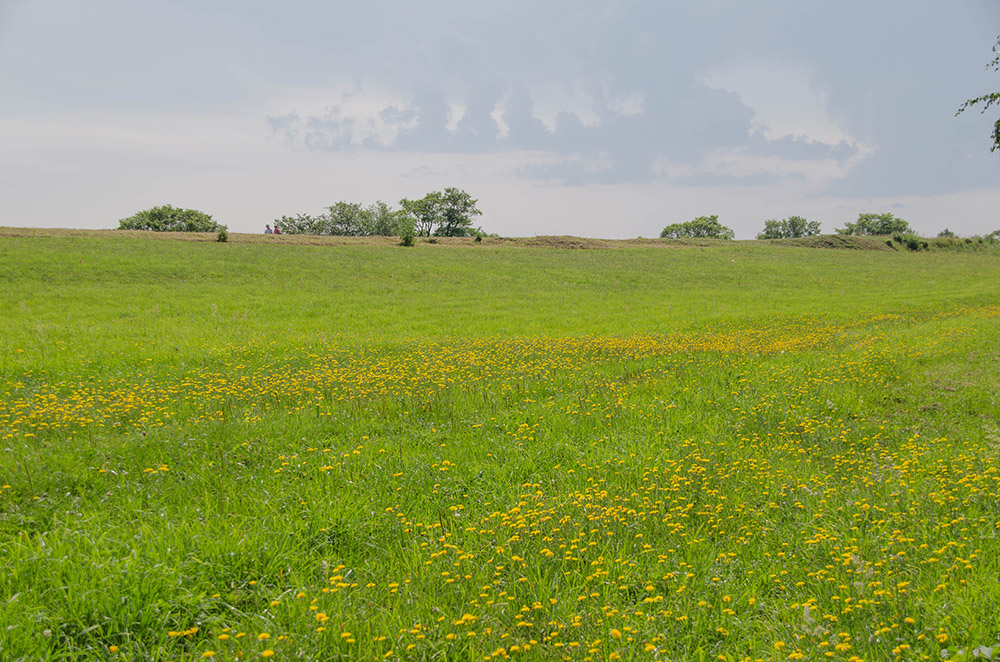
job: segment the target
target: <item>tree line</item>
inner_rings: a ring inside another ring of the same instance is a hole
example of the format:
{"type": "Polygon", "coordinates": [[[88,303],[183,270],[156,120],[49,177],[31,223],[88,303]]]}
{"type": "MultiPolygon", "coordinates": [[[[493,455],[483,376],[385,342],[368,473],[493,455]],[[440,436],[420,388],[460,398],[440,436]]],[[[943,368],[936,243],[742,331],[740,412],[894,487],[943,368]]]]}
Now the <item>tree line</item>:
{"type": "Polygon", "coordinates": [[[477,206],[477,200],[461,189],[448,187],[441,191],[434,191],[418,199],[401,199],[397,210],[380,200],[368,206],[344,201],[336,202],[319,215],[298,214],[294,217],[283,216],[273,222],[283,233],[340,236],[401,236],[404,240],[408,236],[424,236],[457,237],[480,236],[485,234],[482,229],[473,227],[473,219],[482,213],[477,206]]]}
{"type": "MultiPolygon", "coordinates": [[[[400,236],[405,243],[411,243],[414,236],[464,237],[473,236],[481,237],[487,234],[479,227],[473,227],[473,219],[483,214],[477,206],[478,201],[462,189],[450,187],[440,191],[433,191],[418,199],[401,199],[397,210],[381,200],[367,206],[357,203],[341,201],[330,206],[318,215],[298,214],[275,219],[274,224],[287,234],[301,234],[347,236],[400,236]]],[[[227,226],[218,223],[209,215],[197,210],[163,205],[142,211],[119,221],[118,229],[163,232],[218,232],[220,242],[228,239],[227,226]]]]}
{"type": "MultiPolygon", "coordinates": [[[[844,227],[835,229],[836,233],[842,235],[867,236],[917,236],[907,221],[890,213],[860,213],[856,222],[846,222],[844,227]]],[[[690,221],[668,225],[660,233],[660,238],[708,238],[730,240],[735,236],[734,231],[720,222],[717,214],[698,217],[690,221]]],[[[806,237],[818,235],[822,232],[819,221],[810,221],[800,216],[791,216],[784,219],[766,219],[763,230],[755,237],[762,240],[806,237]]],[[[946,228],[937,236],[942,237],[956,236],[946,228]]]]}
{"type": "MultiPolygon", "coordinates": [[[[340,236],[399,236],[404,244],[412,245],[415,236],[464,237],[482,237],[486,235],[480,227],[473,227],[473,219],[481,214],[475,199],[461,189],[447,187],[442,191],[434,191],[419,199],[401,199],[399,208],[395,209],[381,200],[367,206],[344,201],[336,202],[319,215],[298,214],[294,217],[283,216],[273,222],[283,233],[340,236]]],[[[189,232],[218,232],[219,242],[228,240],[227,227],[214,221],[211,216],[200,211],[164,205],[140,212],[119,222],[119,229],[133,230],[189,232]]],[[[860,213],[857,220],[834,230],[839,235],[891,237],[895,242],[917,251],[924,245],[907,221],[890,213],[860,213]]],[[[734,240],[734,230],[720,223],[718,215],[698,216],[690,221],[667,225],[660,233],[660,238],[703,238],[734,240]]],[[[820,223],[796,215],[783,219],[767,219],[757,238],[763,240],[805,237],[820,235],[820,223]]],[[[938,234],[938,238],[956,237],[947,227],[938,234]]],[[[983,238],[991,242],[1000,239],[999,230],[983,238]]]]}

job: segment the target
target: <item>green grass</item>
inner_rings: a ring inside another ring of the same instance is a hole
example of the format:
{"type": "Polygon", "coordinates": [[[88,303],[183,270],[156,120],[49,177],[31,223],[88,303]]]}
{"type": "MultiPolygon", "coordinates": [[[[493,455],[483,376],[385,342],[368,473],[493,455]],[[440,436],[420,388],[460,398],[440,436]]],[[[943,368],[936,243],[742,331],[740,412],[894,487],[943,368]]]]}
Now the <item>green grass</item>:
{"type": "Polygon", "coordinates": [[[397,246],[184,242],[129,236],[0,236],[0,559],[0,659],[149,659],[304,659],[786,659],[941,660],[1000,644],[995,615],[1000,607],[1000,427],[996,362],[1000,354],[1000,259],[996,254],[815,250],[750,241],[701,246],[626,243],[590,250],[565,250],[498,243],[397,246]]]}

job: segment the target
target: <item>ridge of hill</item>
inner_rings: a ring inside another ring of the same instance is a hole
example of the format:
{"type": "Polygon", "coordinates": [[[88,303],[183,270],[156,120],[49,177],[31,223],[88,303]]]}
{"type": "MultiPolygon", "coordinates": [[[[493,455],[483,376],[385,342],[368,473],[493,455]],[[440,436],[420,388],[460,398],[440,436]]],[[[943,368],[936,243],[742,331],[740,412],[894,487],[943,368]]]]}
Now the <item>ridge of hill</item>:
{"type": "MultiPolygon", "coordinates": [[[[603,249],[640,246],[669,248],[719,245],[720,239],[671,239],[649,238],[609,239],[581,237],[566,235],[540,235],[529,237],[484,237],[479,243],[486,245],[505,245],[538,248],[571,249],[603,249]]],[[[76,229],[0,227],[0,236],[13,237],[97,237],[104,236],[144,238],[196,242],[216,242],[216,233],[180,232],[155,232],[107,229],[76,229]]],[[[400,241],[395,236],[377,236],[359,237],[304,235],[271,235],[229,232],[228,243],[274,243],[286,245],[328,245],[332,246],[353,245],[396,245],[400,241]]],[[[767,240],[737,240],[738,245],[763,243],[779,246],[811,248],[890,251],[883,238],[873,237],[834,235],[819,235],[793,239],[767,240]]],[[[472,245],[477,243],[473,237],[420,237],[417,242],[446,245],[472,245]]]]}

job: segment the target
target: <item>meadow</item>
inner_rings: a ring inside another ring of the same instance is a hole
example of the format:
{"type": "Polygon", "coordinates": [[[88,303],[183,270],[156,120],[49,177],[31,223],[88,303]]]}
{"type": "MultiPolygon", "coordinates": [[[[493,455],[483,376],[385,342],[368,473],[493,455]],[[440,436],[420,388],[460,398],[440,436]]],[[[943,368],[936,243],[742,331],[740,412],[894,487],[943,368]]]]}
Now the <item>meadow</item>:
{"type": "Polygon", "coordinates": [[[21,233],[0,230],[0,660],[821,660],[956,660],[1000,656],[1000,256],[996,252],[910,253],[816,249],[744,241],[697,245],[651,241],[576,250],[499,243],[303,245],[287,239],[184,242],[122,233],[21,233]]]}

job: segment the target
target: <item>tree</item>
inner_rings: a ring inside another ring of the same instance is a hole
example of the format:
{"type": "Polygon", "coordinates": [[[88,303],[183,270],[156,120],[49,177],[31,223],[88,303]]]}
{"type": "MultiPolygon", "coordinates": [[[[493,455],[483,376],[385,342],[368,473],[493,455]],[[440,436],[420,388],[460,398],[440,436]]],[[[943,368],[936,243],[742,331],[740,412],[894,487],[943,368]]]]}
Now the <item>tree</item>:
{"type": "Polygon", "coordinates": [[[767,220],[763,231],[757,235],[757,239],[769,239],[792,238],[811,236],[820,234],[820,223],[816,221],[809,221],[802,217],[796,216],[790,216],[789,218],[781,220],[767,220]]]}
{"type": "Polygon", "coordinates": [[[734,231],[720,223],[717,215],[698,217],[689,222],[672,224],[665,227],[659,236],[663,238],[679,238],[683,237],[700,238],[713,238],[730,240],[734,238],[734,231]]]}
{"type": "Polygon", "coordinates": [[[402,213],[414,227],[418,236],[429,236],[434,227],[439,224],[440,200],[440,193],[434,192],[428,194],[423,198],[415,200],[404,199],[400,200],[402,213]]]}
{"type": "Polygon", "coordinates": [[[169,204],[138,212],[132,216],[119,221],[119,230],[138,230],[162,232],[167,231],[198,232],[217,232],[227,227],[213,221],[211,216],[197,210],[174,208],[169,204]]]}
{"type": "Polygon", "coordinates": [[[364,210],[360,203],[349,203],[342,200],[328,207],[325,217],[325,225],[323,234],[342,236],[358,236],[362,234],[361,229],[364,224],[364,210]]]}
{"type": "Polygon", "coordinates": [[[274,224],[280,227],[283,233],[288,234],[322,234],[322,228],[323,216],[317,217],[297,213],[295,217],[283,216],[279,219],[275,219],[274,224]]]}
{"type": "MultiPolygon", "coordinates": [[[[956,113],[956,116],[976,105],[982,104],[981,113],[985,113],[994,103],[1000,105],[1000,92],[993,92],[975,98],[969,99],[961,105],[956,113]]],[[[997,42],[993,47],[994,58],[988,64],[986,68],[991,69],[996,72],[1000,72],[1000,36],[998,36],[997,42]]],[[[1000,150],[1000,119],[996,119],[991,136],[992,140],[991,151],[1000,150]]]]}
{"type": "Polygon", "coordinates": [[[476,207],[477,201],[464,191],[459,189],[450,187],[445,189],[441,197],[441,206],[440,225],[434,233],[439,236],[450,236],[461,237],[474,235],[472,229],[472,218],[483,213],[476,207]]]}
{"type": "Polygon", "coordinates": [[[878,236],[898,234],[911,234],[912,232],[907,221],[897,217],[890,213],[861,213],[855,223],[846,223],[844,228],[835,229],[837,233],[843,235],[857,235],[878,236]]]}
{"type": "Polygon", "coordinates": [[[466,192],[460,189],[449,187],[442,192],[434,191],[417,200],[402,199],[400,202],[402,213],[414,226],[418,235],[427,236],[431,235],[459,237],[472,236],[475,232],[472,227],[472,219],[482,213],[477,207],[477,201],[466,192]]]}
{"type": "Polygon", "coordinates": [[[399,236],[402,230],[402,213],[398,210],[394,210],[384,202],[379,200],[367,207],[362,218],[363,223],[361,229],[363,235],[370,236],[399,236]]]}

